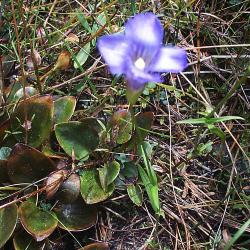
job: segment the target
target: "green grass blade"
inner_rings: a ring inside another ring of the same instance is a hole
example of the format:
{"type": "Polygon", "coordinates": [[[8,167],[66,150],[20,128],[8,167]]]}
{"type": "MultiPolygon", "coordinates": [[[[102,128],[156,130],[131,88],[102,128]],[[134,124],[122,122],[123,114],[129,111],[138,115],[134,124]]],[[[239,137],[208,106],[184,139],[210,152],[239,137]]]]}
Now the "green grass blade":
{"type": "Polygon", "coordinates": [[[250,219],[248,219],[241,227],[236,233],[233,237],[226,245],[223,250],[230,250],[233,245],[241,236],[248,227],[250,224],[250,219]]]}

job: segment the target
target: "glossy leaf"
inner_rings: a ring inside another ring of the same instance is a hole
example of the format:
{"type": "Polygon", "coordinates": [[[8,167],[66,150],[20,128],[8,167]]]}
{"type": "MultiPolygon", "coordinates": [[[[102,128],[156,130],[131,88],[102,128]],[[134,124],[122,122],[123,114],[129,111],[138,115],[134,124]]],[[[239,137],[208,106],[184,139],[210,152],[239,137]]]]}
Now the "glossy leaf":
{"type": "Polygon", "coordinates": [[[55,124],[59,123],[66,122],[70,119],[74,112],[76,104],[76,100],[75,97],[71,96],[63,96],[65,97],[58,98],[58,99],[54,101],[54,122],[55,124]]]}
{"type": "Polygon", "coordinates": [[[56,195],[56,198],[63,203],[67,203],[66,204],[74,202],[79,197],[80,191],[80,180],[79,175],[75,174],[71,174],[62,184],[59,189],[56,195]]]}
{"type": "Polygon", "coordinates": [[[102,188],[99,177],[98,171],[95,169],[90,169],[82,171],[80,178],[81,184],[81,193],[85,202],[88,204],[92,204],[100,202],[107,199],[113,192],[114,190],[114,185],[113,183],[108,186],[106,191],[102,188]]]}
{"type": "Polygon", "coordinates": [[[78,249],[79,250],[108,250],[110,249],[108,243],[94,243],[90,244],[82,248],[78,249]]]}
{"type": "Polygon", "coordinates": [[[81,48],[77,55],[76,55],[74,63],[74,68],[78,69],[79,68],[86,62],[89,56],[91,47],[91,45],[89,41],[83,48],[81,48]]]}
{"type": "Polygon", "coordinates": [[[139,114],[135,117],[136,129],[136,136],[139,141],[142,141],[148,134],[152,126],[153,122],[154,116],[152,112],[144,112],[139,114]]]}
{"type": "Polygon", "coordinates": [[[10,88],[5,89],[5,93],[7,97],[7,98],[6,102],[9,103],[13,103],[14,101],[14,97],[17,91],[21,89],[22,89],[22,84],[20,82],[16,82],[12,84],[8,87],[10,88]]]}
{"type": "Polygon", "coordinates": [[[115,181],[115,180],[119,174],[120,170],[120,165],[118,162],[114,161],[104,165],[104,167],[98,169],[99,173],[100,182],[103,189],[106,191],[108,187],[111,183],[115,181]]]}
{"type": "Polygon", "coordinates": [[[11,117],[11,126],[12,130],[15,134],[16,139],[20,142],[25,142],[26,138],[26,127],[27,129],[27,141],[30,146],[34,147],[38,147],[49,137],[52,125],[53,115],[53,104],[52,97],[48,95],[44,96],[32,97],[20,102],[11,117]]]}
{"type": "Polygon", "coordinates": [[[53,162],[41,152],[33,148],[23,144],[17,143],[13,148],[9,157],[7,164],[8,173],[11,181],[15,183],[27,183],[36,181],[45,177],[50,173],[56,169],[53,162]]]}
{"type": "Polygon", "coordinates": [[[68,231],[80,231],[85,230],[95,225],[97,218],[97,211],[96,206],[92,205],[87,205],[82,199],[81,197],[74,202],[69,204],[60,204],[55,207],[54,210],[57,216],[59,222],[58,225],[59,227],[68,231]]]}
{"type": "Polygon", "coordinates": [[[46,238],[54,231],[57,226],[58,221],[57,220],[55,214],[52,212],[43,211],[43,210],[37,207],[34,203],[30,202],[24,202],[20,205],[19,210],[20,221],[27,232],[33,236],[36,240],[37,241],[41,241],[46,238]]]}
{"type": "Polygon", "coordinates": [[[129,196],[133,203],[137,205],[137,206],[141,206],[142,204],[143,198],[141,189],[139,185],[129,184],[127,187],[127,191],[129,196]]]}
{"type": "Polygon", "coordinates": [[[56,125],[55,128],[56,137],[60,145],[69,156],[72,156],[72,152],[74,151],[75,158],[78,160],[86,158],[98,145],[99,143],[99,138],[98,134],[94,129],[89,126],[87,122],[79,122],[74,121],[66,123],[61,123],[56,125]]]}
{"type": "Polygon", "coordinates": [[[22,230],[15,234],[15,235],[13,239],[13,243],[14,247],[15,250],[41,250],[45,249],[45,242],[38,242],[25,231],[23,230],[22,230]]]}
{"type": "Polygon", "coordinates": [[[131,113],[126,110],[120,110],[116,112],[115,112],[112,118],[113,132],[113,136],[114,136],[116,141],[118,144],[122,144],[127,142],[131,139],[132,133],[132,122],[131,113]]]}
{"type": "Polygon", "coordinates": [[[17,208],[16,204],[12,204],[12,205],[0,209],[0,248],[4,246],[4,245],[12,235],[13,232],[16,226],[18,216],[17,215],[17,208]]]}
{"type": "Polygon", "coordinates": [[[138,170],[137,165],[133,162],[127,162],[123,164],[124,166],[121,170],[120,172],[120,176],[124,179],[128,180],[126,181],[132,180],[136,180],[138,177],[138,170]]]}

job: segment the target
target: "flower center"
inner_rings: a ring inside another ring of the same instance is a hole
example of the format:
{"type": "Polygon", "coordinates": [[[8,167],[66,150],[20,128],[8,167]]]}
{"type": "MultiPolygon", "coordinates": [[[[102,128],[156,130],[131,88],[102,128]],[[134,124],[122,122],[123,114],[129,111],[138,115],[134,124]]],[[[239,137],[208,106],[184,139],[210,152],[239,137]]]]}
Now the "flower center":
{"type": "Polygon", "coordinates": [[[145,70],[144,69],[146,65],[144,60],[142,59],[144,58],[139,57],[134,63],[135,67],[141,70],[145,70]]]}

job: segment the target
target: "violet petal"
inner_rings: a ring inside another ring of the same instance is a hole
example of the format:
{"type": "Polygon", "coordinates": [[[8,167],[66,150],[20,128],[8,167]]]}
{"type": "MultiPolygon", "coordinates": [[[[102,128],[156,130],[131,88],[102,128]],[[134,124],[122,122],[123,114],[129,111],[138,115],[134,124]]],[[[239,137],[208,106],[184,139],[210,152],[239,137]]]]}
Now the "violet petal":
{"type": "Polygon", "coordinates": [[[158,53],[155,57],[151,63],[149,67],[150,71],[157,72],[168,72],[177,73],[183,71],[187,66],[187,58],[186,51],[180,48],[172,47],[165,47],[160,49],[158,53]]]}
{"type": "Polygon", "coordinates": [[[135,90],[137,91],[139,89],[144,88],[145,84],[148,82],[159,82],[161,81],[160,74],[154,73],[148,73],[148,72],[137,69],[132,63],[128,69],[127,67],[126,76],[128,80],[128,86],[131,90],[135,90]]]}
{"type": "Polygon", "coordinates": [[[148,13],[144,13],[138,14],[132,18],[129,19],[125,25],[125,36],[127,36],[127,38],[139,43],[146,44],[153,46],[159,47],[161,45],[163,38],[163,28],[159,20],[156,15],[150,12],[146,12],[148,13]]]}
{"type": "Polygon", "coordinates": [[[105,61],[108,65],[112,74],[121,74],[125,73],[124,68],[126,63],[128,52],[130,45],[123,34],[116,34],[112,35],[105,35],[98,39],[97,44],[97,46],[101,54],[105,61]]]}

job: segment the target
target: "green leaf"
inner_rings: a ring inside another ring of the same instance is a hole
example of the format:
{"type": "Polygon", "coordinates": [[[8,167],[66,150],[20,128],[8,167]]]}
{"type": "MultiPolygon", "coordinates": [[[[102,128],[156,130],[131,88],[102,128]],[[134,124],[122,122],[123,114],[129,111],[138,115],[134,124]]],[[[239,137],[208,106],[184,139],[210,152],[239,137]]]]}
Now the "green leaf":
{"type": "Polygon", "coordinates": [[[118,175],[119,175],[120,169],[120,165],[118,162],[114,161],[104,165],[104,167],[98,169],[99,173],[100,182],[102,187],[105,191],[107,190],[109,185],[114,182],[118,175]]]}
{"type": "Polygon", "coordinates": [[[140,166],[138,166],[139,173],[142,180],[147,193],[152,207],[156,213],[160,212],[160,204],[158,194],[158,186],[156,185],[152,185],[152,184],[144,169],[140,166]]]}
{"type": "Polygon", "coordinates": [[[76,100],[75,97],[69,96],[63,96],[65,97],[58,98],[58,99],[54,101],[54,122],[55,124],[69,121],[74,112],[76,104],[76,100]]]}
{"type": "Polygon", "coordinates": [[[250,223],[250,219],[248,219],[239,229],[236,233],[226,245],[223,249],[224,250],[229,250],[233,247],[234,243],[238,240],[247,228],[249,227],[250,223]]]}
{"type": "Polygon", "coordinates": [[[79,175],[75,174],[71,174],[62,184],[58,190],[56,194],[56,199],[57,199],[61,202],[66,204],[71,203],[72,203],[77,200],[78,197],[80,193],[80,179],[79,175]]]}
{"type": "Polygon", "coordinates": [[[77,69],[81,67],[87,60],[89,56],[91,47],[90,42],[83,46],[85,47],[81,48],[77,55],[76,55],[74,63],[74,68],[77,69]]]}
{"type": "Polygon", "coordinates": [[[80,231],[85,230],[95,225],[97,220],[97,209],[95,205],[88,205],[80,198],[78,199],[72,203],[68,204],[60,204],[55,207],[54,210],[57,216],[59,223],[58,225],[59,227],[68,231],[80,231]]]}
{"type": "Polygon", "coordinates": [[[222,141],[224,141],[226,137],[225,133],[219,128],[213,125],[209,124],[210,125],[207,125],[209,130],[214,134],[218,136],[222,141]]]}
{"type": "Polygon", "coordinates": [[[31,183],[35,181],[39,180],[45,177],[50,173],[55,170],[55,166],[52,160],[51,160],[39,151],[33,148],[23,144],[16,144],[13,148],[9,157],[7,164],[8,173],[11,181],[14,183],[31,183]]]}
{"type": "Polygon", "coordinates": [[[35,239],[30,236],[25,230],[22,230],[15,234],[15,235],[13,239],[13,243],[15,250],[43,250],[44,248],[45,243],[43,242],[36,242],[35,239]]]}
{"type": "Polygon", "coordinates": [[[0,248],[2,248],[11,236],[16,226],[18,216],[17,215],[17,208],[16,204],[12,204],[12,205],[0,209],[0,248]]]}
{"type": "Polygon", "coordinates": [[[114,183],[112,183],[108,186],[106,191],[102,188],[99,177],[99,172],[95,169],[88,169],[81,172],[80,180],[81,182],[81,194],[84,200],[87,204],[92,204],[100,202],[107,199],[113,192],[115,188],[114,183]]]}
{"type": "Polygon", "coordinates": [[[225,117],[211,118],[205,118],[207,117],[192,119],[188,119],[180,121],[177,121],[178,124],[212,124],[225,121],[232,120],[244,120],[244,118],[237,116],[223,116],[225,117]]]}
{"type": "Polygon", "coordinates": [[[20,103],[15,110],[11,117],[11,126],[12,132],[19,132],[14,134],[16,138],[19,142],[26,142],[26,135],[25,126],[27,129],[27,140],[29,145],[33,147],[38,147],[49,137],[51,130],[53,119],[53,104],[52,97],[48,95],[45,96],[33,97],[20,102],[20,103]]]}
{"type": "Polygon", "coordinates": [[[137,141],[139,141],[141,143],[143,140],[148,134],[149,133],[153,123],[154,117],[153,113],[151,112],[145,112],[143,113],[139,113],[135,118],[136,129],[136,133],[137,141]]]}
{"type": "Polygon", "coordinates": [[[158,183],[156,174],[154,170],[151,165],[150,161],[146,153],[146,151],[144,145],[145,144],[141,144],[139,147],[141,152],[144,163],[144,164],[146,167],[147,173],[150,181],[152,185],[159,185],[156,183],[158,183]]]}
{"type": "Polygon", "coordinates": [[[136,164],[132,161],[128,162],[125,162],[123,165],[125,166],[121,169],[120,173],[120,177],[127,179],[128,182],[131,178],[133,180],[138,178],[138,169],[136,164]]]}
{"type": "Polygon", "coordinates": [[[79,9],[80,12],[75,14],[77,15],[77,17],[79,21],[86,30],[87,31],[90,33],[91,33],[91,29],[89,24],[86,18],[85,17],[84,13],[79,9]]]}
{"type": "Polygon", "coordinates": [[[129,184],[127,187],[127,191],[130,198],[135,205],[140,206],[142,205],[143,198],[141,189],[139,185],[129,184]]]}
{"type": "Polygon", "coordinates": [[[197,118],[195,119],[187,119],[179,121],[177,121],[177,124],[206,124],[206,118],[197,118]]]}
{"type": "Polygon", "coordinates": [[[100,13],[97,17],[95,22],[92,27],[92,34],[96,33],[100,27],[105,25],[106,23],[106,16],[104,12],[100,13]]]}
{"type": "Polygon", "coordinates": [[[204,144],[205,143],[200,143],[197,148],[197,151],[198,155],[205,155],[211,152],[213,148],[212,149],[213,142],[209,141],[208,142],[204,144]]]}
{"type": "Polygon", "coordinates": [[[244,118],[237,116],[223,116],[225,117],[211,118],[206,118],[206,123],[208,124],[212,124],[216,123],[221,122],[232,120],[244,120],[244,118]]]}
{"type": "Polygon", "coordinates": [[[78,160],[84,159],[89,156],[90,153],[98,146],[99,142],[99,137],[97,131],[91,126],[91,122],[89,125],[87,120],[84,122],[79,122],[75,121],[64,123],[57,124],[55,127],[55,131],[56,137],[60,145],[69,156],[72,156],[72,152],[74,151],[75,158],[78,160]]]}
{"type": "Polygon", "coordinates": [[[57,226],[58,220],[57,222],[56,215],[52,212],[44,211],[36,206],[33,202],[23,202],[19,208],[19,214],[20,220],[23,226],[27,232],[33,236],[36,240],[37,241],[41,241],[46,238],[54,231],[57,226]]]}
{"type": "Polygon", "coordinates": [[[157,83],[157,85],[162,87],[171,92],[178,89],[175,88],[177,87],[171,86],[173,85],[168,85],[160,83],[157,83]]]}
{"type": "Polygon", "coordinates": [[[145,154],[150,161],[151,157],[152,159],[153,149],[156,144],[151,143],[147,141],[143,141],[142,144],[138,145],[138,154],[142,156],[143,156],[142,148],[141,145],[143,145],[143,147],[145,150],[145,154]]]}
{"type": "Polygon", "coordinates": [[[132,120],[131,113],[126,110],[117,110],[113,115],[112,120],[113,130],[112,132],[115,139],[118,144],[123,144],[127,142],[131,139],[132,133],[132,120]]]}

